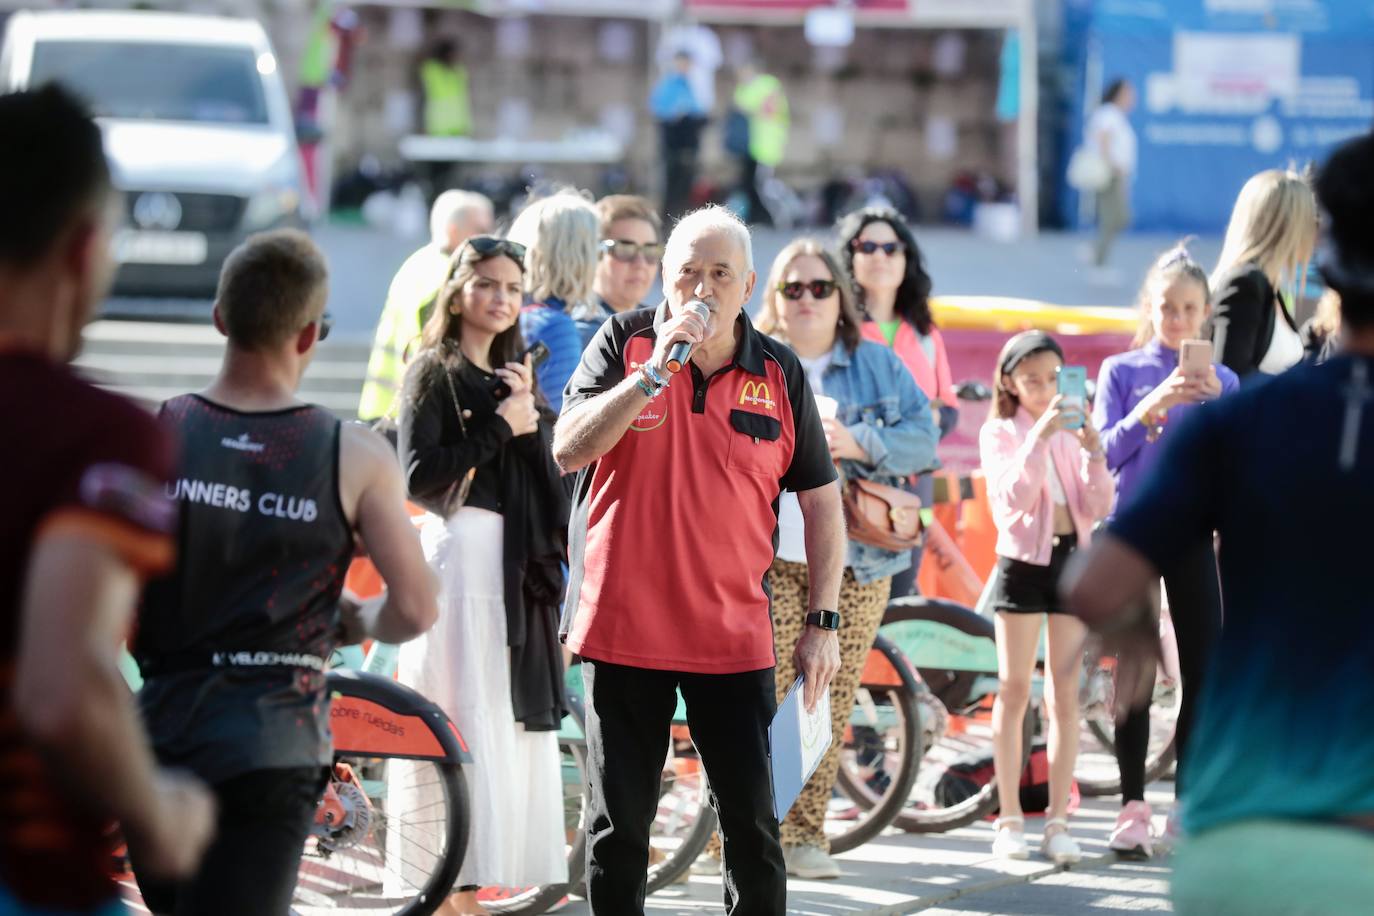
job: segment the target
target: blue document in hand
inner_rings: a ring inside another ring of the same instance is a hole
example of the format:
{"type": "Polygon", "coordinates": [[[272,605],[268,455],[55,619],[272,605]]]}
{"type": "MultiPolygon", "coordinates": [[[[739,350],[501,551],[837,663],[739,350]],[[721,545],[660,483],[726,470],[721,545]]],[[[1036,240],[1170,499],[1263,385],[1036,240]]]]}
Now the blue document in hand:
{"type": "Polygon", "coordinates": [[[770,761],[774,813],[779,823],[783,820],[828,748],[832,740],[830,696],[828,687],[818,702],[814,713],[807,713],[803,701],[803,678],[798,677],[778,707],[769,729],[770,761]]]}

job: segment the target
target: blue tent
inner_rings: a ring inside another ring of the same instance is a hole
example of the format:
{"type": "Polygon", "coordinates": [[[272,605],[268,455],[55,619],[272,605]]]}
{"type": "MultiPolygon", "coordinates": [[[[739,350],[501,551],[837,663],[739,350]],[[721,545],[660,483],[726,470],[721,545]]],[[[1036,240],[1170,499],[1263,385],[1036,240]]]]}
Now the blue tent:
{"type": "MultiPolygon", "coordinates": [[[[1135,228],[1143,231],[1214,233],[1223,231],[1238,190],[1251,175],[1263,169],[1320,162],[1337,144],[1374,127],[1374,0],[1099,0],[1096,4],[1067,0],[1078,95],[1065,146],[1070,151],[1082,143],[1083,128],[1107,83],[1121,76],[1134,82],[1139,102],[1130,119],[1139,140],[1139,166],[1132,193],[1135,228]]],[[[1065,220],[1071,227],[1085,224],[1078,195],[1066,188],[1061,200],[1065,220]]]]}

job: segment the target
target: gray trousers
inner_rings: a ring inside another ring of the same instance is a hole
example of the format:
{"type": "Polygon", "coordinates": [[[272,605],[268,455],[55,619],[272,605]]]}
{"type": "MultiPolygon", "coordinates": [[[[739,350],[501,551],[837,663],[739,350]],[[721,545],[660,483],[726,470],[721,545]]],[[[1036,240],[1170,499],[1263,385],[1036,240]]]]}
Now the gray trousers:
{"type": "Polygon", "coordinates": [[[1096,266],[1104,266],[1107,262],[1111,246],[1116,238],[1129,224],[1131,220],[1129,197],[1129,186],[1127,177],[1115,173],[1108,186],[1097,194],[1098,226],[1098,236],[1094,251],[1094,262],[1096,266]]]}

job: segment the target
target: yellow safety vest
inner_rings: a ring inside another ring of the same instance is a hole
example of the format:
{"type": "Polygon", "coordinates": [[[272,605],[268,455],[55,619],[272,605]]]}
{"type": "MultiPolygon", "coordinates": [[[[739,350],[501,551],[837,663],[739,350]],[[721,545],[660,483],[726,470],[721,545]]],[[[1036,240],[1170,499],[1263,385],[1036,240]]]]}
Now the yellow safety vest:
{"type": "Polygon", "coordinates": [[[424,113],[425,133],[435,136],[463,136],[471,132],[471,122],[467,72],[462,65],[451,67],[438,60],[425,60],[420,69],[420,76],[425,98],[424,113]]]}
{"type": "Polygon", "coordinates": [[[771,167],[777,166],[784,159],[790,119],[788,104],[781,82],[769,74],[760,74],[747,83],[737,87],[734,97],[735,106],[749,117],[750,137],[750,156],[760,164],[771,167]]]}
{"type": "Polygon", "coordinates": [[[450,258],[432,243],[413,253],[396,274],[389,288],[386,302],[374,337],[358,411],[360,419],[371,421],[391,414],[402,385],[407,360],[416,350],[424,316],[432,306],[447,271],[450,258]]]}

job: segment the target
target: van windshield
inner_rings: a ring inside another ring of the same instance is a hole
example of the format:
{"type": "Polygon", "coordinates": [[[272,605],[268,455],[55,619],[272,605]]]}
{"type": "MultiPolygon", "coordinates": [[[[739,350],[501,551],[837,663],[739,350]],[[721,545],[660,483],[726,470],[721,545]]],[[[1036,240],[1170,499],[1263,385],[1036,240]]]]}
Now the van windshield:
{"type": "Polygon", "coordinates": [[[41,41],[35,44],[30,84],[35,87],[54,79],[86,99],[96,115],[110,118],[239,124],[268,124],[267,107],[255,53],[251,48],[125,41],[41,41]]]}

